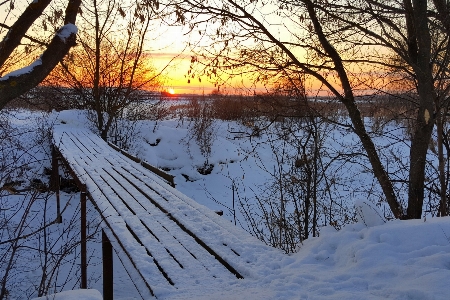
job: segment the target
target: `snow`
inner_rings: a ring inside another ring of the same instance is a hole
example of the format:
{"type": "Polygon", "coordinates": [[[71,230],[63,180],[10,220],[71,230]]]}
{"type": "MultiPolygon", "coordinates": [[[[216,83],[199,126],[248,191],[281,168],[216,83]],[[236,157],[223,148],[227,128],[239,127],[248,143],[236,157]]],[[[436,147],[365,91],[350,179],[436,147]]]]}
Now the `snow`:
{"type": "Polygon", "coordinates": [[[233,225],[210,210],[175,190],[133,161],[126,159],[90,131],[63,125],[55,125],[53,137],[56,144],[65,158],[74,168],[79,177],[86,185],[108,225],[108,237],[126,253],[134,267],[127,267],[128,272],[137,267],[139,276],[146,280],[133,279],[134,284],[141,281],[137,286],[141,294],[146,292],[145,281],[149,283],[154,294],[161,299],[169,299],[179,293],[185,294],[187,290],[204,286],[219,288],[218,284],[236,285],[237,278],[229,272],[191,237],[178,227],[172,220],[176,219],[181,228],[186,228],[207,245],[230,265],[247,279],[259,278],[261,274],[267,274],[265,263],[272,260],[281,260],[283,256],[281,252],[265,245],[241,229],[233,225]],[[152,261],[157,262],[174,284],[174,287],[168,284],[152,261]],[[151,197],[151,203],[144,195],[151,197]],[[138,243],[133,236],[140,238],[138,243]]]}
{"type": "MultiPolygon", "coordinates": [[[[450,217],[425,221],[421,220],[403,221],[392,221],[380,226],[367,227],[359,223],[347,226],[338,232],[333,229],[327,230],[320,237],[307,240],[299,252],[277,262],[271,261],[266,263],[271,266],[271,272],[258,282],[248,282],[244,280],[238,285],[233,287],[229,286],[207,295],[195,295],[195,299],[448,299],[448,286],[450,282],[450,217]]],[[[173,299],[186,299],[190,297],[173,299]]]]}
{"type": "Polygon", "coordinates": [[[77,25],[69,23],[60,28],[57,33],[57,36],[61,38],[62,41],[66,42],[67,38],[74,34],[76,35],[78,31],[77,25]]]}
{"type": "Polygon", "coordinates": [[[367,201],[361,200],[356,200],[355,203],[355,208],[358,221],[359,222],[364,224],[368,227],[370,227],[384,224],[386,221],[384,220],[382,212],[372,203],[366,200],[367,201]]]}
{"type": "MultiPolygon", "coordinates": [[[[36,66],[38,66],[42,65],[42,61],[40,57],[39,58],[34,61],[34,62],[27,66],[11,72],[0,78],[0,81],[8,80],[11,77],[18,77],[25,74],[32,72],[36,66]]],[[[77,26],[73,24],[69,23],[60,28],[57,32],[57,36],[64,42],[66,42],[67,38],[71,36],[73,34],[77,34],[78,30],[77,26]]]]}
{"type": "Polygon", "coordinates": [[[79,289],[81,290],[76,290],[66,291],[59,293],[51,295],[44,296],[44,297],[35,298],[32,300],[102,300],[103,298],[99,291],[92,289],[79,289]]]}
{"type": "MultiPolygon", "coordinates": [[[[402,221],[386,221],[378,207],[366,199],[348,194],[357,211],[358,223],[345,225],[339,232],[329,226],[321,227],[320,236],[304,240],[297,253],[286,255],[274,250],[269,252],[266,246],[256,240],[239,228],[235,228],[231,200],[233,182],[241,198],[253,194],[241,187],[255,185],[265,181],[267,176],[257,164],[270,162],[271,156],[270,149],[260,147],[260,158],[249,156],[250,142],[231,137],[228,128],[238,126],[233,123],[218,123],[218,132],[209,161],[215,167],[210,175],[200,175],[196,169],[205,162],[194,142],[187,140],[187,129],[176,120],[160,121],[154,132],[154,123],[142,120],[139,133],[129,151],[157,166],[171,168],[170,173],[176,176],[177,190],[172,190],[157,179],[151,184],[161,198],[171,194],[174,202],[164,204],[166,209],[177,218],[183,219],[186,213],[189,217],[185,224],[188,229],[209,238],[218,245],[226,241],[231,242],[241,257],[232,261],[238,262],[237,269],[245,275],[243,280],[221,276],[204,284],[196,281],[201,274],[192,274],[192,278],[185,277],[187,284],[183,285],[183,293],[163,290],[161,284],[156,291],[163,299],[330,299],[427,299],[440,300],[449,299],[450,273],[450,217],[402,221]],[[225,214],[222,218],[211,214],[211,210],[223,209],[225,214]],[[180,174],[187,174],[192,181],[188,181],[180,174]],[[161,139],[157,146],[151,146],[157,139],[161,139]],[[226,233],[222,233],[216,228],[226,228],[226,233]],[[239,244],[240,239],[246,242],[239,244]]],[[[118,249],[115,259],[115,283],[114,290],[116,299],[141,299],[124,268],[116,264],[122,260],[128,270],[132,270],[125,254],[118,249]]],[[[88,127],[85,116],[78,110],[51,114],[49,118],[54,120],[61,133],[68,128],[76,134],[82,134],[88,127]]],[[[124,218],[137,229],[138,216],[126,213],[126,209],[117,201],[117,212],[100,202],[111,223],[123,224],[124,218]]],[[[88,185],[89,181],[83,171],[86,167],[109,170],[102,161],[90,161],[88,165],[76,148],[71,148],[71,153],[77,163],[78,171],[88,185]]],[[[115,161],[136,176],[135,182],[148,179],[140,165],[122,160],[115,161]]],[[[65,292],[54,299],[68,299],[71,292],[75,300],[92,295],[79,295],[85,291],[65,292]]],[[[162,215],[155,213],[145,223],[152,227],[164,220],[162,215]]],[[[183,250],[175,247],[177,241],[168,236],[164,242],[177,255],[183,250]]],[[[99,148],[92,156],[102,153],[112,160],[116,160],[116,153],[105,148],[99,148]]],[[[143,206],[151,210],[151,203],[144,204],[144,199],[128,201],[133,208],[143,206]]],[[[138,234],[145,245],[156,245],[153,236],[143,236],[139,230],[138,234]]],[[[91,263],[88,268],[88,273],[101,272],[101,264],[91,263]]],[[[137,255],[142,252],[141,246],[133,244],[131,239],[126,241],[137,255]]],[[[177,267],[168,261],[162,261],[163,266],[173,273],[177,267]]],[[[101,281],[90,283],[90,287],[102,291],[101,281]]],[[[92,193],[113,193],[104,187],[100,187],[92,193]]],[[[150,262],[143,255],[139,263],[145,268],[150,262]]],[[[87,139],[82,142],[88,149],[92,149],[93,141],[87,139]]],[[[139,274],[131,272],[135,284],[140,285],[139,274]]],[[[186,257],[183,262],[187,265],[193,262],[192,257],[186,257]]],[[[100,248],[92,243],[89,247],[98,253],[100,248]]],[[[18,120],[16,126],[27,126],[27,122],[18,120]]],[[[245,222],[237,211],[238,222],[245,222]]],[[[224,247],[223,256],[231,258],[224,247]]],[[[126,196],[125,191],[117,191],[118,195],[126,196]]],[[[220,275],[220,271],[212,268],[211,272],[220,275]]],[[[100,299],[97,294],[88,299],[100,299]]],[[[155,276],[150,271],[144,276],[155,276]]],[[[21,111],[22,118],[28,114],[21,111]]]]}
{"type": "Polygon", "coordinates": [[[176,296],[169,299],[322,299],[448,299],[448,287],[450,283],[450,217],[425,221],[421,220],[403,221],[392,221],[380,226],[367,227],[359,223],[347,226],[338,233],[332,228],[320,237],[307,240],[299,252],[278,261],[267,261],[268,271],[258,280],[242,280],[233,285],[224,283],[221,288],[216,290],[205,287],[200,290],[187,291],[181,296],[176,296]]]}
{"type": "Polygon", "coordinates": [[[25,74],[29,73],[33,71],[35,67],[42,65],[42,61],[40,57],[37,59],[31,64],[27,66],[17,70],[11,72],[0,78],[0,81],[8,80],[11,77],[18,77],[25,74]]]}

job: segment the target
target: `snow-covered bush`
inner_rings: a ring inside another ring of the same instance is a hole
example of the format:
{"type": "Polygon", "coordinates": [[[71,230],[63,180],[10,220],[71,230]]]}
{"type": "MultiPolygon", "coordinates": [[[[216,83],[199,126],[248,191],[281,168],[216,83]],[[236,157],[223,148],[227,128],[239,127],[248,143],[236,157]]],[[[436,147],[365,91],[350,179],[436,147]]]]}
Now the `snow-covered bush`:
{"type": "Polygon", "coordinates": [[[369,201],[365,200],[355,200],[355,209],[356,215],[358,222],[365,224],[367,227],[371,227],[375,226],[382,225],[386,222],[381,211],[374,204],[369,201]]]}

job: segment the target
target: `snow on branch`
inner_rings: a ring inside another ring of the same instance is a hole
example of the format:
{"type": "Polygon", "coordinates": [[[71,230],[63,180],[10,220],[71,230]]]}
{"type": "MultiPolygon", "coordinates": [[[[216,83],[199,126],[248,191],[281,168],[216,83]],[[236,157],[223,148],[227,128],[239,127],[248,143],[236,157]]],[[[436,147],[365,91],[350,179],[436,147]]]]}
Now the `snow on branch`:
{"type": "Polygon", "coordinates": [[[12,72],[0,79],[0,110],[10,101],[26,92],[39,84],[68,52],[71,47],[75,45],[76,35],[76,25],[70,24],[62,27],[57,32],[49,45],[40,58],[28,66],[12,72]]]}
{"type": "Polygon", "coordinates": [[[0,78],[0,81],[4,81],[9,79],[11,77],[18,77],[25,74],[30,73],[33,71],[36,66],[42,65],[42,61],[40,56],[39,58],[29,65],[20,69],[16,70],[13,71],[0,78]]]}
{"type": "Polygon", "coordinates": [[[57,32],[57,36],[63,41],[66,42],[67,39],[72,35],[76,35],[78,31],[78,29],[76,25],[69,23],[60,28],[57,32]]]}
{"type": "MultiPolygon", "coordinates": [[[[11,77],[18,77],[25,74],[30,73],[34,70],[36,66],[38,66],[42,65],[42,60],[40,56],[39,58],[29,65],[20,69],[16,70],[13,71],[0,78],[0,81],[4,81],[9,79],[11,77]]],[[[56,36],[60,38],[64,43],[67,43],[68,39],[72,36],[77,34],[78,30],[77,26],[73,24],[70,23],[63,26],[57,31],[56,36]]]]}

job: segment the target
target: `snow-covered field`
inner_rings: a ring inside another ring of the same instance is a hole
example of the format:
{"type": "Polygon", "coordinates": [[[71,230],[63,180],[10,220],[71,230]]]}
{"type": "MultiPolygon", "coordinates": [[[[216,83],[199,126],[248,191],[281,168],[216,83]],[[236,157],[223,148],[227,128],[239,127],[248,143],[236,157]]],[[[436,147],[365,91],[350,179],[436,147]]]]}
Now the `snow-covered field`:
{"type": "MultiPolygon", "coordinates": [[[[337,165],[333,172],[341,175],[346,184],[339,185],[338,191],[346,207],[352,207],[356,201],[362,212],[359,223],[348,224],[338,231],[329,226],[320,227],[320,237],[306,239],[299,248],[297,253],[286,255],[279,261],[268,261],[264,272],[233,286],[224,286],[200,297],[201,291],[195,294],[195,299],[450,299],[450,218],[428,218],[420,220],[386,222],[376,212],[378,208],[370,204],[364,204],[361,186],[371,184],[373,180],[369,175],[362,176],[357,165],[337,165]]],[[[179,190],[200,203],[214,210],[223,210],[226,219],[248,230],[243,212],[239,208],[239,201],[252,201],[271,177],[270,172],[273,167],[273,149],[264,143],[265,136],[250,139],[241,137],[246,128],[234,122],[215,122],[214,141],[208,161],[213,167],[210,175],[202,175],[197,170],[205,164],[205,159],[195,141],[189,138],[188,121],[164,120],[157,123],[150,121],[142,121],[138,123],[128,151],[156,166],[166,169],[175,176],[175,182],[179,190]]],[[[24,170],[29,180],[38,178],[47,183],[48,176],[44,176],[44,167],[50,167],[48,138],[44,134],[52,123],[63,121],[67,124],[84,127],[89,126],[84,115],[76,111],[53,113],[40,118],[39,113],[16,111],[8,116],[18,141],[26,146],[21,151],[11,152],[2,158],[5,171],[11,156],[18,157],[19,161],[32,164],[24,170]]],[[[43,256],[21,248],[19,257],[15,262],[14,276],[10,275],[8,288],[11,299],[25,299],[37,296],[30,290],[40,285],[41,277],[39,271],[43,263],[43,256]]],[[[53,242],[57,246],[69,241],[74,234],[64,232],[64,227],[71,224],[76,229],[77,206],[78,194],[62,193],[63,223],[49,226],[50,240],[63,235],[66,239],[53,242]]],[[[90,287],[101,291],[101,265],[99,255],[100,247],[98,233],[88,245],[91,256],[88,269],[90,287]]],[[[117,299],[138,299],[138,295],[124,270],[115,259],[115,295],[117,299]]],[[[47,199],[33,201],[30,228],[35,228],[43,220],[42,211],[48,211],[46,218],[51,221],[55,213],[55,199],[52,195],[47,199]]],[[[76,260],[69,260],[58,271],[58,285],[49,288],[49,292],[76,288],[78,283],[73,280],[65,280],[69,275],[76,277],[76,260]]],[[[11,195],[3,190],[1,194],[1,218],[8,215],[8,206],[28,199],[26,195],[11,195]]],[[[354,136],[332,132],[333,140],[343,143],[329,143],[326,147],[355,147],[354,136]]],[[[89,218],[94,233],[96,218],[95,211],[91,210],[89,218]]],[[[6,171],[2,175],[2,184],[24,174],[15,174],[10,178],[5,177],[6,171]]],[[[0,276],[3,276],[6,261],[3,257],[0,261],[0,276]]],[[[20,243],[28,247],[35,246],[38,240],[20,243]]],[[[8,240],[7,235],[2,227],[1,241],[8,240]]],[[[96,293],[87,293],[86,299],[96,299],[96,293]]],[[[73,256],[78,256],[78,249],[73,249],[73,256]]],[[[182,299],[193,299],[191,294],[182,299]]],[[[4,252],[4,245],[0,245],[0,250],[4,252]]],[[[33,230],[25,229],[24,234],[33,230]]]]}

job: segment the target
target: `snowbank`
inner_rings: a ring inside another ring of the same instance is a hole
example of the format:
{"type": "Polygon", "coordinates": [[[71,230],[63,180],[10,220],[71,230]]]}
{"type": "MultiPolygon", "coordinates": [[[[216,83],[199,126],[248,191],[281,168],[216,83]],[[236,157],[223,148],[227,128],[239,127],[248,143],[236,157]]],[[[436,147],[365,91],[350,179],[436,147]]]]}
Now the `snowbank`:
{"type": "Polygon", "coordinates": [[[338,232],[331,228],[322,231],[322,236],[307,240],[298,253],[287,257],[281,261],[268,261],[266,266],[270,267],[271,271],[266,273],[264,277],[254,281],[245,279],[237,286],[223,286],[222,290],[192,293],[186,299],[240,299],[244,300],[257,299],[275,299],[279,300],[294,299],[322,300],[327,299],[337,300],[346,299],[395,299],[440,300],[449,299],[450,273],[450,217],[428,220],[392,221],[379,226],[368,227],[362,223],[350,225],[338,232]]]}
{"type": "Polygon", "coordinates": [[[275,287],[281,285],[285,287],[278,292],[277,299],[411,299],[449,299],[450,273],[450,217],[427,220],[392,221],[380,226],[367,227],[361,223],[349,225],[340,231],[328,230],[322,231],[321,237],[307,240],[298,253],[294,255],[295,262],[283,268],[282,273],[267,279],[267,283],[275,287]]]}
{"type": "Polygon", "coordinates": [[[44,297],[35,298],[32,300],[88,300],[102,300],[103,298],[99,291],[92,289],[82,289],[78,290],[66,291],[52,295],[48,295],[44,297]]]}
{"type": "Polygon", "coordinates": [[[368,201],[360,200],[356,200],[355,203],[355,209],[357,217],[359,223],[362,223],[369,227],[380,225],[384,224],[386,222],[380,210],[372,203],[368,201]]]}

